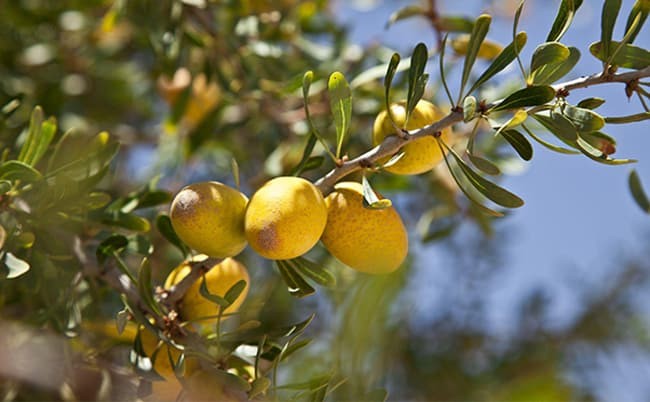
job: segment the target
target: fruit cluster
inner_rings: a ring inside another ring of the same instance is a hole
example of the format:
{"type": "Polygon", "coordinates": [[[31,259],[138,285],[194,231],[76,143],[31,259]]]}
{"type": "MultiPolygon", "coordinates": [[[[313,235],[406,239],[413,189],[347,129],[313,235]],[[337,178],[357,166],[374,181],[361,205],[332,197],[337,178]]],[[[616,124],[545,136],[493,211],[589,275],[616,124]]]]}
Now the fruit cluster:
{"type": "MultiPolygon", "coordinates": [[[[379,208],[369,208],[364,201],[364,189],[361,183],[347,181],[336,183],[332,192],[324,196],[312,182],[299,177],[277,177],[268,181],[249,198],[238,190],[216,181],[201,182],[186,186],[177,193],[170,206],[170,219],[175,232],[184,243],[201,254],[183,263],[170,273],[164,287],[170,289],[188,275],[194,264],[214,258],[221,261],[206,268],[204,279],[196,281],[184,295],[178,307],[178,312],[183,321],[190,321],[202,325],[214,325],[219,319],[237,311],[248,292],[249,276],[245,266],[233,258],[243,251],[247,244],[262,257],[273,260],[286,260],[299,257],[308,252],[320,240],[330,254],[349,267],[369,274],[386,274],[394,271],[403,263],[408,251],[408,236],[401,217],[392,205],[379,208]],[[225,309],[203,296],[201,286],[205,286],[210,294],[223,298],[230,288],[242,280],[247,284],[234,301],[225,309]]],[[[440,111],[431,103],[421,100],[407,119],[405,102],[392,104],[390,112],[384,111],[377,116],[373,129],[373,144],[377,145],[398,129],[414,130],[433,123],[443,117],[440,111]]],[[[400,156],[383,161],[386,170],[395,174],[412,175],[429,171],[443,160],[442,149],[433,136],[417,139],[404,146],[400,156]]],[[[157,342],[155,336],[147,331],[142,331],[145,353],[150,356],[157,342]]],[[[166,358],[161,363],[156,362],[155,368],[164,378],[173,377],[173,371],[166,358]]],[[[445,142],[449,137],[449,130],[444,130],[440,136],[445,142]]]]}

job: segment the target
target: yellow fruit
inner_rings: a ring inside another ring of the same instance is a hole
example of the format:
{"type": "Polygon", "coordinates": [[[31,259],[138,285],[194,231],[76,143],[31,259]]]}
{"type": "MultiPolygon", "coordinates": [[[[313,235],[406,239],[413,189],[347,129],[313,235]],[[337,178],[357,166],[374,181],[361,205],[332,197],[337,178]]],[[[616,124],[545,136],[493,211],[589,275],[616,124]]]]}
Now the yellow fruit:
{"type": "MultiPolygon", "coordinates": [[[[222,314],[234,313],[238,310],[246,297],[249,289],[250,278],[246,266],[232,258],[227,258],[211,268],[205,275],[206,285],[210,294],[222,297],[234,285],[241,280],[246,281],[246,286],[232,304],[224,310],[222,314]]],[[[217,321],[216,317],[219,313],[219,306],[201,295],[200,288],[203,279],[199,279],[189,289],[183,297],[180,307],[181,319],[195,321],[203,325],[214,325],[217,321]],[[208,320],[204,317],[213,317],[208,320]]],[[[165,288],[169,289],[183,279],[191,270],[190,264],[186,261],[178,266],[170,273],[165,282],[165,288]]],[[[205,260],[208,256],[202,255],[193,258],[194,263],[205,260]]]]}
{"type": "MultiPolygon", "coordinates": [[[[496,58],[500,54],[503,49],[503,47],[497,43],[489,40],[485,39],[479,48],[477,55],[478,58],[486,59],[490,60],[496,58]]],[[[463,55],[467,54],[469,46],[470,34],[464,34],[460,35],[451,41],[451,45],[454,50],[457,54],[463,55]]]]}
{"type": "MultiPolygon", "coordinates": [[[[401,150],[403,154],[400,159],[384,169],[395,174],[410,175],[419,174],[429,171],[442,161],[443,157],[436,139],[432,136],[427,136],[416,140],[404,146],[401,150]]],[[[436,122],[444,117],[442,113],[438,108],[428,101],[420,100],[411,114],[409,120],[405,126],[406,110],[406,101],[391,104],[391,110],[394,121],[397,126],[409,130],[415,130],[436,122]]],[[[373,145],[378,146],[386,136],[395,135],[395,129],[385,109],[377,115],[373,128],[373,145]]],[[[451,129],[447,128],[442,131],[441,138],[445,143],[449,143],[451,129]]]]}
{"type": "Polygon", "coordinates": [[[362,272],[377,274],[389,273],[397,269],[403,262],[408,252],[408,235],[401,219],[396,210],[392,207],[381,209],[371,209],[363,207],[362,185],[355,182],[342,182],[335,185],[335,190],[325,198],[328,211],[327,224],[321,240],[329,252],[339,260],[350,267],[362,272]]]}
{"type": "Polygon", "coordinates": [[[321,192],[310,182],[304,179],[296,177],[278,177],[267,182],[252,196],[245,213],[245,233],[249,243],[254,250],[265,258],[279,260],[295,258],[309,251],[318,241],[325,227],[327,216],[326,206],[321,192]]]}
{"type": "Polygon", "coordinates": [[[182,189],[175,197],[171,205],[170,214],[172,226],[181,240],[190,247],[200,252],[216,258],[223,258],[237,255],[245,248],[246,244],[244,233],[244,213],[248,199],[244,194],[219,182],[212,181],[192,184],[182,189]]]}
{"type": "Polygon", "coordinates": [[[224,373],[212,372],[199,370],[186,378],[185,384],[186,398],[187,401],[209,401],[232,402],[245,401],[249,400],[246,393],[238,383],[228,375],[224,373]]]}
{"type": "MultiPolygon", "coordinates": [[[[182,352],[174,347],[167,344],[162,341],[153,363],[153,367],[157,373],[167,381],[176,381],[176,377],[170,359],[170,355],[176,365],[182,352]]],[[[144,353],[151,359],[160,342],[156,334],[141,326],[140,337],[144,353]]],[[[185,358],[185,374],[193,372],[198,366],[198,361],[194,358],[185,358]]]]}

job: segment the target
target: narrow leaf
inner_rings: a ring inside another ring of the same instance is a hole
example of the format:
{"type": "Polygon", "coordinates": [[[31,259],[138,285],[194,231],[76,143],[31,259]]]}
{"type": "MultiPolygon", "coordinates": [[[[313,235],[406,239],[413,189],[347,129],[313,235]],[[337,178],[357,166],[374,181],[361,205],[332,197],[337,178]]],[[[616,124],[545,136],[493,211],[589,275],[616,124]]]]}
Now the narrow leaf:
{"type": "Polygon", "coordinates": [[[561,147],[546,141],[540,137],[535,134],[529,129],[524,125],[521,127],[537,142],[541,145],[548,149],[558,153],[565,154],[579,154],[579,152],[577,151],[561,147]]]}
{"type": "Polygon", "coordinates": [[[96,252],[97,261],[102,265],[106,258],[123,249],[128,246],[129,243],[127,238],[122,235],[113,235],[102,241],[97,247],[96,252]]]}
{"type": "Polygon", "coordinates": [[[581,100],[577,105],[577,107],[594,110],[606,102],[605,99],[597,97],[591,97],[581,100]]]}
{"type": "Polygon", "coordinates": [[[381,209],[388,208],[392,206],[392,202],[388,199],[380,199],[372,188],[369,182],[364,175],[362,179],[363,206],[367,208],[374,209],[381,209]]]}
{"type": "Polygon", "coordinates": [[[563,110],[564,115],[570,120],[579,132],[588,132],[600,130],[605,124],[605,119],[601,116],[592,110],[578,107],[567,104],[563,110]]]}
{"type": "Polygon", "coordinates": [[[465,87],[471,73],[472,68],[475,62],[480,47],[488,32],[491,21],[491,16],[487,14],[483,14],[478,17],[474,25],[470,38],[468,50],[464,61],[459,99],[463,97],[465,87]]]}
{"type": "Polygon", "coordinates": [[[650,11],[650,2],[647,0],[637,0],[634,4],[627,19],[625,31],[627,37],[629,34],[629,43],[632,43],[640,31],[644,24],[647,18],[650,11]],[[639,17],[639,21],[636,26],[637,27],[633,27],[634,21],[639,17]]]}
{"type": "Polygon", "coordinates": [[[207,286],[207,281],[205,275],[203,275],[200,283],[199,292],[202,297],[219,306],[223,309],[229,307],[232,303],[225,299],[225,298],[210,292],[207,286]]]}
{"type": "Polygon", "coordinates": [[[439,62],[439,66],[440,78],[444,89],[447,96],[449,100],[450,104],[454,105],[454,101],[448,86],[444,67],[444,63],[445,51],[448,38],[448,34],[445,34],[442,40],[440,47],[439,62]]]}
{"type": "Polygon", "coordinates": [[[569,57],[570,52],[568,47],[558,42],[547,42],[537,46],[532,56],[531,65],[531,73],[545,65],[553,63],[553,64],[562,62],[569,57]]]}
{"type": "Polygon", "coordinates": [[[638,172],[634,169],[630,172],[628,182],[630,191],[635,201],[640,208],[645,212],[650,214],[650,201],[647,196],[639,177],[638,172]]]}
{"type": "Polygon", "coordinates": [[[569,53],[567,58],[561,61],[544,65],[536,69],[531,75],[532,84],[537,85],[546,85],[551,84],[557,81],[573,70],[573,69],[578,62],[581,55],[579,50],[574,47],[568,47],[569,53]]]}
{"type": "Polygon", "coordinates": [[[516,39],[510,44],[504,48],[491,64],[481,75],[472,86],[468,92],[471,93],[495,75],[505,69],[514,60],[524,47],[527,41],[527,34],[524,32],[520,32],[516,35],[516,39]]]}
{"type": "Polygon", "coordinates": [[[532,159],[533,155],[533,150],[532,146],[528,140],[522,134],[517,131],[513,129],[509,129],[501,132],[501,136],[512,146],[522,159],[528,161],[532,159]]]}
{"type": "Polygon", "coordinates": [[[153,288],[151,280],[151,265],[148,258],[143,258],[138,273],[138,278],[137,282],[138,286],[138,292],[143,302],[153,311],[157,314],[162,315],[161,309],[157,302],[154,300],[153,293],[153,288]]]}
{"type": "Polygon", "coordinates": [[[229,288],[226,292],[223,297],[230,305],[236,301],[237,299],[246,288],[248,283],[244,280],[240,280],[229,288]]]}
{"type": "Polygon", "coordinates": [[[608,61],[611,54],[610,45],[616,20],[618,16],[621,6],[621,0],[605,0],[603,6],[601,16],[601,42],[603,45],[603,61],[608,61]]]}
{"type": "Polygon", "coordinates": [[[288,288],[288,290],[291,295],[299,298],[308,296],[315,293],[315,289],[309,285],[299,273],[298,273],[289,265],[285,261],[277,260],[276,264],[280,272],[281,276],[288,288]]]}
{"type": "Polygon", "coordinates": [[[157,216],[156,221],[156,226],[160,234],[168,241],[177,248],[178,248],[184,257],[187,257],[189,254],[189,249],[180,239],[175,232],[171,223],[169,216],[161,213],[157,216]]]}
{"type": "Polygon", "coordinates": [[[489,175],[496,176],[501,174],[499,167],[490,161],[486,159],[472,154],[468,152],[467,154],[469,159],[476,168],[489,175]]]}
{"type": "Polygon", "coordinates": [[[340,158],[343,143],[349,130],[351,118],[351,91],[348,83],[342,73],[336,72],[331,74],[328,83],[328,87],[330,99],[330,105],[334,120],[337,136],[336,158],[340,158]]]}
{"type": "Polygon", "coordinates": [[[582,3],[582,0],[562,0],[556,17],[546,40],[548,42],[555,41],[559,41],[568,29],[574,17],[576,12],[582,3]]]}
{"type": "Polygon", "coordinates": [[[387,29],[393,24],[398,21],[406,19],[411,17],[418,16],[422,16],[426,15],[426,10],[421,7],[417,5],[408,5],[392,13],[389,18],[385,25],[385,29],[387,29]]]}
{"type": "Polygon", "coordinates": [[[563,115],[558,113],[551,113],[550,116],[544,115],[538,113],[531,116],[540,123],[550,132],[566,144],[577,149],[576,142],[578,137],[578,133],[575,127],[571,121],[563,115]]]}
{"type": "MultiPolygon", "coordinates": [[[[612,49],[620,48],[611,62],[612,65],[639,70],[650,66],[650,52],[646,49],[629,44],[623,44],[621,47],[619,42],[611,40],[610,47],[612,49]]],[[[590,51],[595,57],[604,62],[608,61],[607,56],[608,52],[604,50],[605,48],[601,42],[597,42],[590,45],[590,51]]]]}
{"type": "Polygon", "coordinates": [[[626,116],[610,117],[606,117],[605,120],[606,123],[615,124],[623,124],[642,121],[650,119],[650,112],[642,112],[640,113],[626,116]]]}
{"type": "MultiPolygon", "coordinates": [[[[390,91],[392,86],[392,82],[400,62],[400,57],[398,53],[394,53],[391,57],[390,62],[389,62],[384,80],[385,94],[385,107],[388,112],[390,117],[391,110],[390,105],[390,91]]],[[[392,115],[391,118],[392,121],[392,115]]]]}
{"type": "Polygon", "coordinates": [[[320,265],[303,257],[299,257],[291,260],[286,261],[291,264],[302,274],[322,286],[329,287],[334,287],[336,284],[336,278],[327,268],[320,265]]]}
{"type": "Polygon", "coordinates": [[[21,149],[18,157],[18,161],[23,162],[31,166],[29,162],[30,156],[34,154],[37,147],[37,142],[39,138],[44,118],[43,110],[40,106],[36,106],[33,110],[30,117],[30,125],[29,125],[27,138],[21,149]]]}
{"type": "Polygon", "coordinates": [[[586,141],[579,137],[576,142],[578,147],[584,155],[597,162],[609,165],[619,165],[633,163],[637,160],[629,159],[614,159],[610,158],[604,153],[599,149],[595,148],[590,144],[586,141]]]}
{"type": "Polygon", "coordinates": [[[495,111],[520,108],[530,106],[535,106],[542,105],[552,100],[555,96],[555,90],[549,86],[529,86],[513,93],[507,97],[500,103],[491,110],[495,111]]]}
{"type": "Polygon", "coordinates": [[[411,64],[408,77],[408,89],[405,122],[408,122],[410,116],[417,103],[421,99],[428,76],[424,74],[424,72],[428,59],[428,51],[426,45],[423,43],[418,43],[414,49],[411,60],[411,64]]]}

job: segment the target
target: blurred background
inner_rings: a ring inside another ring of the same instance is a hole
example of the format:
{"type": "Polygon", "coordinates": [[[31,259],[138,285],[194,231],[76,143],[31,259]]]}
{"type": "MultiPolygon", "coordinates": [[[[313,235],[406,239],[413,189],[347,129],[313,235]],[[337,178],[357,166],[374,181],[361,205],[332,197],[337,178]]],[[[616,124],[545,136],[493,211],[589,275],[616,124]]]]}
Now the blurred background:
{"type": "MultiPolygon", "coordinates": [[[[356,273],[328,257],[320,246],[309,255],[334,270],[339,285],[303,299],[290,297],[273,265],[247,249],[241,257],[252,273],[252,289],[243,314],[267,325],[296,322],[317,313],[306,335],[314,340],[280,366],[280,383],[298,383],[325,373],[334,377],[330,400],[382,400],[388,392],[388,400],[457,401],[495,400],[506,401],[645,401],[650,394],[649,217],[635,205],[626,183],[631,166],[604,166],[577,155],[561,155],[535,145],[533,160],[525,163],[485,131],[478,146],[506,172],[500,183],[526,200],[525,206],[496,221],[480,216],[458,192],[443,169],[415,177],[373,175],[373,186],[392,198],[410,230],[411,251],[408,264],[394,274],[378,277],[356,273]]],[[[389,23],[392,14],[408,5],[434,6],[439,14],[473,19],[485,11],[494,16],[488,38],[505,45],[510,42],[517,1],[317,0],[238,1],[68,0],[64,1],[24,0],[0,3],[0,105],[18,98],[20,106],[2,123],[0,142],[9,149],[19,140],[34,105],[41,105],[47,115],[56,116],[61,132],[74,128],[91,136],[105,129],[121,143],[120,152],[99,187],[116,198],[150,185],[174,193],[188,183],[213,179],[234,185],[232,159],[239,165],[242,191],[250,195],[265,179],[289,173],[300,160],[309,130],[304,118],[301,84],[305,70],[315,71],[309,105],[319,129],[333,142],[334,135],[325,88],[328,75],[341,70],[352,85],[354,118],[347,150],[352,157],[369,148],[372,121],[383,106],[385,65],[394,51],[406,58],[420,41],[434,54],[427,69],[431,75],[425,97],[449,110],[441,85],[436,51],[439,39],[429,19],[418,16],[389,23]]],[[[599,39],[601,1],[584,2],[562,43],[580,48],[582,59],[565,80],[600,72],[602,64],[588,53],[589,44],[599,39]]],[[[635,167],[643,181],[650,184],[649,122],[606,126],[607,133],[618,139],[616,157],[639,159],[635,167]]],[[[28,292],[2,280],[2,318],[50,328],[43,306],[61,302],[57,297],[26,304],[28,292]]],[[[521,59],[527,63],[536,45],[545,40],[560,1],[527,0],[518,27],[529,34],[521,59]]],[[[622,116],[643,110],[636,98],[627,99],[622,85],[609,84],[576,91],[568,99],[573,103],[594,95],[608,100],[597,112],[605,116],[622,116]]],[[[118,296],[101,292],[80,304],[80,317],[89,322],[110,322],[120,308],[118,296]]],[[[150,258],[158,284],[183,257],[153,229],[147,235],[155,250],[150,258]]],[[[514,64],[480,90],[478,97],[492,100],[524,83],[514,64]]],[[[463,58],[449,49],[445,60],[451,92],[457,91],[463,58]]],[[[633,0],[624,0],[614,36],[620,38],[633,0]]],[[[52,294],[67,286],[73,273],[52,276],[52,294]]],[[[399,74],[392,95],[394,100],[406,97],[405,74],[399,74]]],[[[304,175],[315,180],[333,167],[327,162],[304,175]]],[[[83,353],[108,354],[106,347],[90,342],[83,353]]],[[[637,47],[650,48],[647,26],[636,41],[637,47]]],[[[139,212],[149,220],[166,209],[165,205],[139,212]]],[[[124,354],[116,353],[111,364],[128,367],[124,354]]],[[[0,378],[12,366],[0,356],[0,378]]],[[[489,65],[479,60],[475,75],[489,65]]],[[[461,135],[468,127],[455,127],[461,135]]]]}

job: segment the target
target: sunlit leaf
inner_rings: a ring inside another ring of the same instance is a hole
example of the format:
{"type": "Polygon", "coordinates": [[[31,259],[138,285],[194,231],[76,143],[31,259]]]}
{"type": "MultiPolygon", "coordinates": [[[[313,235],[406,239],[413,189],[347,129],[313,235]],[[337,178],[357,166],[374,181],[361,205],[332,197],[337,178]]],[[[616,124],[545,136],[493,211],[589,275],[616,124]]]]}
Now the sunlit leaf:
{"type": "Polygon", "coordinates": [[[6,252],[4,255],[4,264],[8,270],[6,277],[8,279],[13,279],[21,276],[29,271],[30,267],[29,263],[15,256],[10,252],[6,252]]]}
{"type": "Polygon", "coordinates": [[[148,220],[132,213],[124,213],[120,211],[106,211],[100,215],[100,222],[107,225],[116,226],[135,231],[142,232],[148,232],[150,229],[150,224],[148,220]]]}
{"type": "MultiPolygon", "coordinates": [[[[639,70],[650,66],[650,52],[646,49],[629,44],[623,44],[611,62],[611,64],[622,67],[639,70]]],[[[597,58],[602,61],[607,61],[608,52],[604,51],[604,47],[601,42],[597,42],[590,45],[590,52],[597,58]]],[[[612,50],[619,47],[620,43],[616,41],[611,41],[610,46],[612,50]]]]}
{"type": "Polygon", "coordinates": [[[548,42],[538,45],[533,53],[531,63],[531,72],[533,72],[544,65],[560,63],[569,57],[570,52],[568,47],[558,42],[548,42]]]}
{"type": "Polygon", "coordinates": [[[491,110],[495,111],[520,108],[530,106],[535,106],[542,105],[552,100],[555,96],[555,90],[549,86],[529,86],[513,93],[507,97],[491,110]]]}
{"type": "Polygon", "coordinates": [[[578,136],[577,130],[571,121],[563,115],[559,113],[551,113],[550,116],[537,113],[531,116],[540,123],[550,132],[566,144],[577,149],[576,143],[578,136]]]}
{"type": "Polygon", "coordinates": [[[638,174],[636,170],[632,170],[629,175],[628,183],[629,185],[630,191],[635,201],[640,208],[645,212],[650,214],[650,201],[647,196],[640,179],[638,174]]]}
{"type": "Polygon", "coordinates": [[[177,235],[172,226],[171,221],[168,215],[162,213],[157,216],[156,221],[156,226],[161,235],[168,241],[173,245],[180,250],[185,258],[189,254],[189,249],[180,239],[177,235]]]}
{"type": "Polygon", "coordinates": [[[0,164],[0,179],[11,181],[19,180],[25,184],[37,181],[43,178],[40,172],[23,162],[11,160],[0,164]]]}
{"type": "Polygon", "coordinates": [[[629,159],[613,159],[599,149],[593,147],[590,143],[579,137],[576,142],[578,147],[584,155],[597,162],[609,165],[619,165],[633,163],[637,160],[629,159]]]}
{"type": "Polygon", "coordinates": [[[426,15],[426,10],[421,7],[417,5],[408,5],[396,11],[391,14],[388,20],[385,25],[386,29],[396,22],[402,20],[410,18],[410,17],[426,15]]]}
{"type": "Polygon", "coordinates": [[[476,98],[470,95],[464,98],[463,105],[463,113],[464,119],[463,117],[464,122],[470,122],[474,117],[476,112],[477,104],[476,98]]]}
{"type": "Polygon", "coordinates": [[[621,7],[621,0],[605,0],[603,6],[601,16],[601,42],[603,45],[603,57],[601,60],[605,62],[609,61],[612,50],[609,43],[611,42],[615,24],[621,7]]]}
{"type": "Polygon", "coordinates": [[[471,93],[495,75],[505,69],[514,60],[524,47],[527,41],[527,34],[524,32],[519,32],[516,37],[515,41],[504,48],[500,54],[494,59],[490,65],[473,84],[468,93],[471,93]]]}
{"type": "Polygon", "coordinates": [[[528,140],[522,134],[517,131],[513,129],[509,129],[501,132],[500,135],[512,146],[522,159],[528,161],[532,159],[533,155],[533,150],[532,146],[528,140]]]}
{"type": "Polygon", "coordinates": [[[627,37],[629,34],[629,43],[633,42],[642,28],[647,18],[650,11],[650,2],[647,0],[636,0],[628,16],[625,29],[626,35],[627,37]],[[634,21],[638,18],[639,20],[634,28],[634,21]]]}
{"type": "Polygon", "coordinates": [[[592,110],[578,107],[568,104],[563,107],[563,113],[573,124],[579,132],[588,132],[600,130],[605,124],[605,119],[601,116],[592,110]]]}
{"type": "Polygon", "coordinates": [[[460,97],[464,96],[463,92],[470,75],[481,45],[489,29],[491,21],[491,16],[487,14],[483,14],[478,17],[474,25],[470,38],[467,53],[465,56],[462,75],[460,97]]]}
{"type": "Polygon", "coordinates": [[[408,76],[408,89],[406,109],[406,116],[405,121],[408,121],[411,114],[416,105],[423,95],[428,77],[424,72],[428,59],[428,51],[426,45],[423,43],[418,43],[414,49],[411,60],[411,64],[408,76]]]}
{"type": "Polygon", "coordinates": [[[380,199],[372,188],[369,182],[364,175],[362,179],[363,206],[367,208],[374,209],[381,209],[388,208],[392,206],[392,202],[388,199],[384,198],[380,199]]]}
{"type": "Polygon", "coordinates": [[[342,147],[350,127],[351,115],[351,90],[343,74],[339,72],[331,73],[328,83],[328,87],[330,99],[330,105],[333,117],[337,135],[337,140],[336,157],[340,159],[342,147]]]}
{"type": "Polygon", "coordinates": [[[524,125],[521,127],[537,142],[541,145],[548,149],[558,153],[567,154],[579,154],[579,152],[577,151],[561,147],[546,141],[534,133],[530,130],[524,125]]]}
{"type": "Polygon", "coordinates": [[[576,12],[582,3],[582,0],[562,0],[558,10],[558,14],[557,14],[551,29],[546,40],[548,42],[555,41],[559,41],[568,29],[574,17],[576,12]]]}
{"type": "Polygon", "coordinates": [[[579,50],[574,47],[568,47],[569,53],[567,58],[559,62],[549,63],[539,67],[531,73],[531,82],[535,85],[544,85],[551,84],[557,81],[573,70],[573,69],[578,62],[581,55],[579,50]]]}

